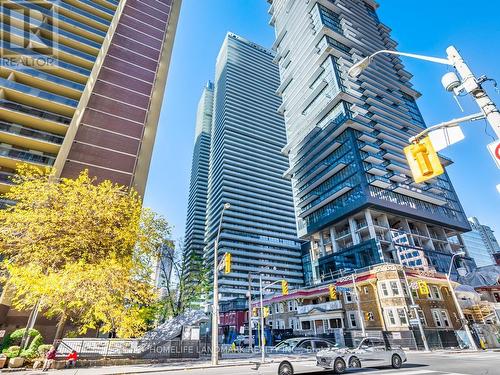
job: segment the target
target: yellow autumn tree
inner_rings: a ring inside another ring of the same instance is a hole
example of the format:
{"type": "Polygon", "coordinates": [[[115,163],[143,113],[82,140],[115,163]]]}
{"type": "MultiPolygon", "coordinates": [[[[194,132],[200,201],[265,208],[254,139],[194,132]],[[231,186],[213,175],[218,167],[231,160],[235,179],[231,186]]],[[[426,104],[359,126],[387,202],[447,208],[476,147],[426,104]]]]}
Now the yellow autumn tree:
{"type": "Polygon", "coordinates": [[[68,318],[84,332],[89,328],[98,328],[104,332],[115,332],[122,337],[137,336],[145,330],[157,297],[151,277],[154,263],[160,246],[170,234],[170,228],[166,220],[153,212],[143,208],[139,195],[134,191],[108,181],[97,183],[84,171],[75,179],[64,178],[56,180],[52,169],[42,170],[24,165],[18,169],[15,184],[5,197],[18,203],[0,212],[0,253],[3,257],[2,269],[11,297],[12,305],[17,309],[31,309],[36,303],[40,303],[40,309],[46,316],[60,318],[60,328],[68,318]]]}

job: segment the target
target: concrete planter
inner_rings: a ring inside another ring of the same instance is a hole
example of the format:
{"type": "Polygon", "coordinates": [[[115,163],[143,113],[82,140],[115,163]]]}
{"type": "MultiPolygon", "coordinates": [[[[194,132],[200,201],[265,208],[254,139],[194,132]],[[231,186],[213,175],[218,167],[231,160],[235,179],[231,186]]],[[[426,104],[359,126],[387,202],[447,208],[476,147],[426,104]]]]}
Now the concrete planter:
{"type": "Polygon", "coordinates": [[[4,368],[7,361],[7,357],[5,356],[0,356],[0,369],[4,368]]]}
{"type": "Polygon", "coordinates": [[[10,359],[8,365],[9,368],[19,368],[23,366],[24,362],[24,358],[19,357],[15,357],[10,359]]]}

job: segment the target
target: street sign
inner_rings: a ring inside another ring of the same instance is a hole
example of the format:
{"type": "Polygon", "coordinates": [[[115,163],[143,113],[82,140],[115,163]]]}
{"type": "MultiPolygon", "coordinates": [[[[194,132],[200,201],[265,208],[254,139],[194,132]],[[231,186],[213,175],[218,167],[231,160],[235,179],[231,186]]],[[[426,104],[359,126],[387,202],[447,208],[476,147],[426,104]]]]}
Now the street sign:
{"type": "Polygon", "coordinates": [[[418,325],[419,323],[419,319],[411,319],[409,320],[410,324],[411,325],[418,325]]]}
{"type": "Polygon", "coordinates": [[[348,287],[336,286],[336,291],[341,292],[350,292],[351,288],[348,287]]]}
{"type": "Polygon", "coordinates": [[[5,336],[6,330],[0,330],[0,338],[3,338],[5,336]]]}
{"type": "Polygon", "coordinates": [[[409,308],[412,309],[418,309],[421,307],[419,305],[415,304],[413,305],[409,305],[409,308]]]}
{"type": "Polygon", "coordinates": [[[450,127],[441,128],[434,130],[429,133],[429,136],[435,151],[438,152],[452,144],[457,143],[465,138],[463,131],[458,124],[456,126],[450,127]]]}
{"type": "Polygon", "coordinates": [[[487,147],[493,158],[498,168],[500,169],[500,140],[495,141],[487,145],[487,147]]]}

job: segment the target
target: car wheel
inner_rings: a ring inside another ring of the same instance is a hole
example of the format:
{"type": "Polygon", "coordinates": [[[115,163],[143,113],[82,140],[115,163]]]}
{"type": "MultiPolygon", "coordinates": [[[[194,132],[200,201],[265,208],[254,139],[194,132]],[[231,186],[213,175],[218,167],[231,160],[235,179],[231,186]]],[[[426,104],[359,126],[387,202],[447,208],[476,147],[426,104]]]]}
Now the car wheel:
{"type": "Polygon", "coordinates": [[[400,356],[396,354],[395,353],[392,357],[391,364],[394,369],[397,369],[401,368],[402,364],[402,360],[400,356]]]}
{"type": "Polygon", "coordinates": [[[361,364],[360,360],[356,357],[351,357],[351,359],[349,361],[349,367],[352,368],[361,368],[361,364]]]}
{"type": "Polygon", "coordinates": [[[288,363],[282,363],[279,368],[278,373],[278,375],[293,375],[293,367],[288,363]]]}
{"type": "Polygon", "coordinates": [[[345,372],[346,368],[346,364],[344,360],[340,358],[336,358],[334,362],[334,367],[333,369],[335,374],[341,374],[345,372]]]}

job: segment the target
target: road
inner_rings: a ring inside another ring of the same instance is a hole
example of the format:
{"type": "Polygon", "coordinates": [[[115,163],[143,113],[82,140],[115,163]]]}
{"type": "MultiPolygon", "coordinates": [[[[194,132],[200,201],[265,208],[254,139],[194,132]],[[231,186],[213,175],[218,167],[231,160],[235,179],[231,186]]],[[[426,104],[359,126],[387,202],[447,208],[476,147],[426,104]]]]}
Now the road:
{"type": "MultiPolygon", "coordinates": [[[[500,352],[486,351],[488,352],[444,352],[422,353],[408,352],[408,362],[399,370],[394,370],[390,368],[350,370],[345,374],[362,375],[500,375],[500,352]]],[[[221,362],[222,365],[232,363],[232,366],[211,368],[209,362],[201,361],[190,363],[138,365],[130,366],[115,366],[95,368],[82,368],[71,370],[50,370],[55,375],[91,375],[95,374],[104,375],[134,374],[169,375],[277,375],[277,371],[267,364],[256,369],[256,365],[250,364],[248,359],[235,361],[225,360],[221,362]],[[193,366],[198,368],[187,368],[193,366]]],[[[29,371],[22,374],[29,375],[35,375],[48,374],[38,371],[29,371]]],[[[314,372],[318,375],[327,373],[324,372],[314,372]]]]}
{"type": "MultiPolygon", "coordinates": [[[[347,374],[360,375],[451,375],[500,375],[500,352],[482,352],[472,353],[468,352],[456,353],[444,353],[408,353],[408,362],[399,370],[395,370],[388,368],[352,370],[345,373],[347,374]]],[[[277,375],[276,372],[263,366],[256,370],[254,366],[239,366],[238,367],[195,369],[195,370],[169,371],[162,371],[150,373],[156,375],[160,374],[173,375],[266,375],[277,375]]],[[[323,372],[317,372],[318,375],[323,372]]]]}

